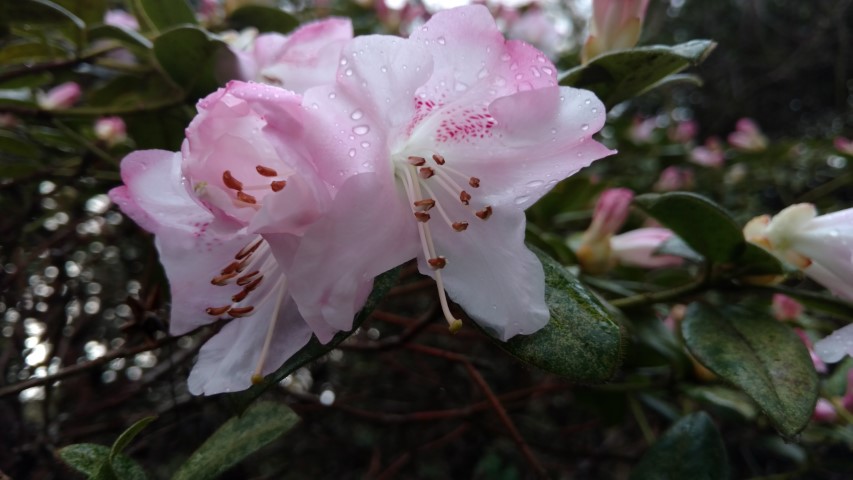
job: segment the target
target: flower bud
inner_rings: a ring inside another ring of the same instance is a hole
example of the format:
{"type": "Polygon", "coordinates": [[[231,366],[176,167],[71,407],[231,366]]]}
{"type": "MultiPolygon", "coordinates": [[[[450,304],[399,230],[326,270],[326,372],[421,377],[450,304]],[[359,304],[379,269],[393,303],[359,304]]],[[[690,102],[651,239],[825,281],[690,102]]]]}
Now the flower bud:
{"type": "Polygon", "coordinates": [[[577,249],[577,256],[582,269],[590,273],[602,273],[612,268],[613,262],[611,257],[610,238],[622,227],[628,216],[630,204],[633,199],[633,192],[623,188],[614,188],[603,191],[595,207],[591,225],[583,234],[580,245],[577,249]]]}
{"type": "Polygon", "coordinates": [[[37,96],[37,103],[42,109],[49,110],[63,109],[71,107],[81,96],[81,90],[79,85],[74,82],[66,82],[53,88],[46,93],[39,92],[37,96]]]}
{"type": "Polygon", "coordinates": [[[711,137],[706,140],[704,146],[699,146],[692,149],[689,154],[688,160],[692,163],[703,166],[713,168],[718,168],[722,167],[725,161],[723,148],[721,143],[716,137],[711,137]]]}
{"type": "Polygon", "coordinates": [[[795,320],[802,314],[803,310],[802,304],[787,295],[781,294],[773,294],[771,308],[775,318],[780,321],[790,321],[795,320]]]}
{"type": "Polygon", "coordinates": [[[680,190],[686,190],[692,188],[694,184],[694,175],[692,170],[686,168],[675,166],[670,166],[662,171],[658,180],[652,187],[654,191],[662,192],[680,190]]]}
{"type": "Polygon", "coordinates": [[[853,156],[853,140],[848,139],[844,137],[836,137],[833,143],[836,149],[841,153],[849,156],[853,156]]]}
{"type": "Polygon", "coordinates": [[[111,147],[123,142],[127,139],[126,128],[125,122],[119,117],[115,116],[103,117],[97,120],[94,127],[95,136],[100,140],[104,141],[107,145],[111,147]]]}
{"type": "Polygon", "coordinates": [[[760,152],[766,149],[768,144],[768,140],[763,134],[758,126],[753,120],[746,118],[741,118],[736,124],[736,128],[734,132],[730,133],[728,137],[728,141],[735,149],[746,152],[760,152]]]}
{"type": "Polygon", "coordinates": [[[593,14],[589,27],[589,35],[581,53],[582,61],[585,64],[598,55],[612,51],[629,49],[636,45],[641,33],[642,25],[648,5],[648,0],[593,0],[593,14]]]}

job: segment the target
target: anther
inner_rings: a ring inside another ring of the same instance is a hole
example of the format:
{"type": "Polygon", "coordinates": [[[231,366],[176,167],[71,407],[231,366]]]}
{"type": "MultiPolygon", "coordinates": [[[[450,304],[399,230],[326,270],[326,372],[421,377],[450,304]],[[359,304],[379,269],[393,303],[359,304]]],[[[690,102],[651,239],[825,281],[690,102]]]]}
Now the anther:
{"type": "Polygon", "coordinates": [[[472,198],[470,194],[469,194],[464,190],[460,192],[459,198],[461,202],[465,205],[469,205],[469,202],[472,198]]]}
{"type": "MultiPolygon", "coordinates": [[[[455,231],[459,232],[464,231],[468,228],[468,223],[463,221],[464,222],[456,222],[452,223],[452,227],[455,231]]],[[[238,283],[239,285],[239,280],[238,283]]]]}
{"type": "Polygon", "coordinates": [[[491,206],[486,206],[485,208],[479,211],[475,212],[475,215],[479,218],[483,220],[487,220],[492,214],[493,213],[492,208],[491,206]]]}
{"type": "Polygon", "coordinates": [[[424,167],[419,169],[419,176],[424,179],[427,179],[431,177],[435,174],[434,170],[430,167],[424,167]]]}
{"type": "Polygon", "coordinates": [[[424,199],[413,202],[413,206],[420,208],[424,211],[428,211],[434,207],[436,203],[434,199],[424,199]]]}
{"type": "Polygon", "coordinates": [[[420,222],[427,222],[431,218],[430,214],[426,213],[427,212],[417,211],[419,212],[414,212],[414,215],[416,219],[420,222]]]}
{"type": "Polygon", "coordinates": [[[226,274],[217,276],[211,279],[211,284],[219,286],[223,286],[227,284],[229,280],[236,276],[237,271],[226,274]]]}
{"type": "Polygon", "coordinates": [[[249,316],[254,310],[254,306],[248,306],[246,307],[233,307],[228,310],[229,315],[235,318],[239,318],[249,316]]]}
{"type": "Polygon", "coordinates": [[[233,296],[231,298],[234,303],[238,303],[245,299],[251,291],[251,290],[245,288],[233,296]]]}
{"type": "Polygon", "coordinates": [[[254,280],[244,287],[244,291],[245,290],[249,292],[254,291],[259,285],[263,279],[265,277],[261,276],[254,280]]]}
{"type": "Polygon", "coordinates": [[[220,271],[221,275],[225,275],[229,274],[233,272],[237,272],[241,265],[241,262],[235,261],[226,266],[223,270],[220,271]]]}
{"type": "Polygon", "coordinates": [[[220,316],[227,312],[231,307],[231,305],[224,305],[226,306],[218,307],[209,307],[205,309],[206,313],[212,316],[220,316]]]}
{"type": "Polygon", "coordinates": [[[272,191],[274,192],[278,192],[282,190],[286,185],[286,181],[282,180],[278,181],[272,181],[270,185],[272,191]]]}
{"type": "Polygon", "coordinates": [[[447,263],[446,258],[442,256],[438,256],[438,257],[427,259],[427,261],[430,267],[435,270],[444,268],[447,263]]]}
{"type": "Polygon", "coordinates": [[[242,182],[233,177],[233,176],[229,170],[224,170],[222,179],[225,186],[231,189],[238,191],[238,192],[242,190],[243,186],[242,182]]]}
{"type": "Polygon", "coordinates": [[[257,275],[260,272],[256,270],[248,274],[242,276],[237,279],[236,284],[239,286],[244,286],[249,283],[253,281],[253,277],[257,275]]]}
{"type": "Polygon", "coordinates": [[[251,383],[254,385],[258,385],[264,382],[264,376],[259,374],[253,374],[251,377],[251,383]]]}
{"type": "Polygon", "coordinates": [[[473,188],[479,188],[480,184],[480,179],[476,177],[470,177],[468,184],[473,188]]]}
{"type": "Polygon", "coordinates": [[[444,165],[445,163],[445,158],[442,156],[438,154],[433,154],[432,159],[439,165],[444,165]]]}
{"type": "Polygon", "coordinates": [[[263,241],[263,239],[261,239],[254,243],[255,244],[248,245],[242,248],[235,256],[235,260],[242,260],[256,251],[259,247],[263,241]]]}
{"type": "Polygon", "coordinates": [[[407,160],[411,165],[416,166],[423,166],[426,162],[426,161],[423,157],[413,156],[409,156],[407,160]]]}
{"type": "Polygon", "coordinates": [[[274,177],[278,176],[278,175],[277,171],[271,168],[260,165],[258,165],[257,167],[256,165],[256,170],[260,175],[268,177],[274,177]]]}
{"type": "Polygon", "coordinates": [[[241,191],[237,191],[237,199],[245,203],[252,204],[256,204],[257,202],[256,198],[253,196],[245,193],[241,191]]]}

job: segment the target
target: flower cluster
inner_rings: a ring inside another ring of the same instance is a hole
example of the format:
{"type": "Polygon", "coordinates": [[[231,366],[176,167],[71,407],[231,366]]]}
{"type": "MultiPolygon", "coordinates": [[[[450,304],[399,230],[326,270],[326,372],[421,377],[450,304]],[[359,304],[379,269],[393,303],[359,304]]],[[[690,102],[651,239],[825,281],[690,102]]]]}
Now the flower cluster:
{"type": "Polygon", "coordinates": [[[590,137],[604,124],[604,106],[591,92],[557,86],[556,69],[540,51],[520,41],[505,41],[485,7],[472,6],[439,12],[409,37],[371,36],[353,38],[348,20],[332,19],[304,26],[289,36],[260,35],[240,55],[243,81],[235,81],[200,101],[180,152],[137,151],[122,160],[123,185],[111,191],[111,198],[139,225],[153,233],[172,291],[171,333],[180,334],[220,318],[231,319],[201,351],[188,383],[192,392],[209,394],[242,389],[276,368],[314,336],[325,344],[338,332],[349,330],[377,275],[416,257],[420,271],[436,280],[441,309],[452,330],[461,326],[446,297],[458,303],[471,318],[500,339],[535,332],[549,321],[542,266],[524,244],[525,209],[565,178],[611,152],[590,137]]]}

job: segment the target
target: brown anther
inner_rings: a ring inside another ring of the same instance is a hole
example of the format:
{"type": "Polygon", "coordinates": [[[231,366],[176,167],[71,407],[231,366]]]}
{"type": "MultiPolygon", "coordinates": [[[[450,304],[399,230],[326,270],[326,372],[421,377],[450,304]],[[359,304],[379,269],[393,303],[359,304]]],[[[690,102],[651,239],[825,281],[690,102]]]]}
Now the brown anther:
{"type": "Polygon", "coordinates": [[[464,222],[453,222],[452,227],[455,231],[459,232],[464,231],[468,228],[468,223],[463,221],[464,222]]]}
{"type": "Polygon", "coordinates": [[[235,271],[238,273],[242,273],[248,265],[250,258],[246,257],[248,258],[245,258],[241,261],[238,264],[235,271]]]}
{"type": "Polygon", "coordinates": [[[220,271],[221,275],[225,275],[229,274],[233,272],[237,272],[239,267],[241,266],[241,262],[235,261],[226,266],[223,270],[220,271]]]}
{"type": "Polygon", "coordinates": [[[274,177],[278,176],[278,175],[277,171],[271,168],[260,165],[259,165],[257,166],[256,167],[256,171],[261,175],[267,177],[274,177]]]}
{"type": "Polygon", "coordinates": [[[242,182],[233,177],[233,176],[229,170],[223,171],[223,182],[225,186],[231,189],[238,191],[238,192],[242,190],[243,186],[242,182]]]}
{"type": "Polygon", "coordinates": [[[432,199],[423,199],[414,202],[413,205],[416,207],[420,208],[424,211],[428,211],[434,207],[436,202],[432,199]]]}
{"type": "Polygon", "coordinates": [[[475,212],[475,215],[479,218],[483,220],[487,220],[492,214],[493,213],[492,208],[491,206],[486,206],[485,208],[479,211],[475,212]]]}
{"type": "Polygon", "coordinates": [[[419,176],[424,179],[427,179],[431,177],[435,174],[434,170],[430,167],[424,167],[419,169],[419,176]]]}
{"type": "Polygon", "coordinates": [[[211,279],[211,284],[219,286],[223,286],[227,284],[229,280],[236,276],[237,276],[237,272],[232,272],[227,274],[217,276],[211,279]]]}
{"type": "Polygon", "coordinates": [[[440,257],[432,258],[428,259],[427,261],[429,265],[432,269],[441,269],[445,267],[447,263],[446,258],[442,256],[438,256],[440,257]]]}
{"type": "Polygon", "coordinates": [[[241,191],[237,191],[237,199],[245,203],[252,204],[256,204],[257,202],[256,198],[253,196],[245,193],[241,191]]]}
{"type": "Polygon", "coordinates": [[[244,291],[245,290],[249,292],[254,291],[260,284],[264,277],[260,276],[250,283],[244,287],[244,291]]]}
{"type": "Polygon", "coordinates": [[[239,286],[244,286],[249,283],[253,281],[253,277],[257,275],[260,271],[256,270],[240,277],[236,280],[236,284],[239,286]]]}
{"type": "Polygon", "coordinates": [[[473,188],[479,188],[480,184],[480,179],[476,177],[470,177],[468,184],[473,188]]]}
{"type": "Polygon", "coordinates": [[[286,181],[282,180],[278,181],[272,181],[270,185],[272,191],[274,192],[278,192],[282,190],[286,185],[286,181]]]}
{"type": "Polygon", "coordinates": [[[235,318],[239,318],[243,317],[248,316],[253,312],[254,308],[253,306],[248,306],[246,307],[233,307],[228,310],[229,315],[235,318]]]}
{"type": "Polygon", "coordinates": [[[469,194],[464,190],[460,192],[459,198],[461,202],[465,205],[469,205],[469,202],[472,198],[470,194],[469,194]]]}
{"type": "Polygon", "coordinates": [[[420,166],[425,165],[426,161],[423,157],[413,156],[409,156],[407,160],[412,165],[416,166],[420,166]]]}
{"type": "Polygon", "coordinates": [[[246,288],[245,288],[233,296],[231,298],[234,303],[238,303],[245,299],[251,291],[246,288]]]}
{"type": "Polygon", "coordinates": [[[218,307],[209,307],[205,309],[206,313],[212,316],[220,316],[227,312],[231,307],[231,305],[224,305],[226,306],[218,307]]]}
{"type": "Polygon", "coordinates": [[[444,165],[445,163],[445,158],[441,155],[437,154],[433,154],[432,159],[439,165],[444,165]]]}
{"type": "Polygon", "coordinates": [[[263,241],[263,239],[261,239],[252,244],[244,247],[233,257],[237,260],[242,260],[250,255],[256,251],[259,247],[263,241]]]}
{"type": "Polygon", "coordinates": [[[419,211],[418,212],[414,212],[414,215],[416,219],[420,222],[427,222],[431,217],[429,213],[419,211]]]}

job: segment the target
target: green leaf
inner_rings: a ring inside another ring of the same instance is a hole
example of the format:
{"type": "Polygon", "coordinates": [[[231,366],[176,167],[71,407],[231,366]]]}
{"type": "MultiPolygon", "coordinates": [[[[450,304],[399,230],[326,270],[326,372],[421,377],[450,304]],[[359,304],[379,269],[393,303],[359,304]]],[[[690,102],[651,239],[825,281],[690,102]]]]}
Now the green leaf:
{"type": "Polygon", "coordinates": [[[255,27],[261,32],[275,32],[286,34],[299,26],[299,20],[281,9],[257,5],[248,5],[235,10],[228,18],[228,22],[237,30],[249,27],[255,27]]]}
{"type": "MultiPolygon", "coordinates": [[[[36,159],[39,154],[39,150],[37,146],[25,140],[18,137],[10,131],[0,130],[0,151],[11,156],[29,159],[36,159]]],[[[8,159],[4,158],[0,163],[0,168],[5,167],[8,159]]]]}
{"type": "Polygon", "coordinates": [[[722,378],[738,387],[753,399],[784,436],[791,437],[804,428],[812,415],[818,394],[818,377],[805,345],[789,327],[777,321],[764,312],[753,312],[740,308],[730,307],[722,310],[694,302],[689,308],[685,319],[682,323],[682,335],[686,345],[699,362],[722,378]]]}
{"type": "Polygon", "coordinates": [[[800,289],[791,288],[780,285],[762,287],[751,287],[766,290],[777,293],[781,293],[796,299],[809,308],[822,311],[828,313],[844,318],[853,319],[853,303],[848,302],[839,298],[822,293],[800,289]]]}
{"type": "Polygon", "coordinates": [[[150,416],[142,419],[133,424],[132,426],[127,429],[117,438],[112,447],[109,455],[110,461],[113,461],[142,430],[149,424],[157,418],[156,416],[150,416]]]}
{"type": "Polygon", "coordinates": [[[312,337],[308,344],[291,357],[280,367],[274,372],[266,376],[263,382],[244,391],[235,393],[231,395],[241,409],[257,398],[265,391],[271,387],[276,385],[293,372],[304,365],[326,354],[351,335],[372,312],[393,286],[397,284],[399,277],[399,268],[394,268],[377,277],[374,281],[373,289],[366,302],[354,319],[352,331],[340,332],[325,344],[320,343],[316,337],[312,337]]]}
{"type": "Polygon", "coordinates": [[[143,30],[164,31],[172,27],[188,24],[195,25],[198,23],[192,10],[186,0],[131,0],[131,9],[135,14],[139,23],[143,30]]]}
{"type": "Polygon", "coordinates": [[[751,421],[757,416],[758,412],[755,403],[745,394],[741,390],[736,390],[724,385],[707,385],[703,386],[693,386],[685,389],[685,393],[690,397],[700,402],[735,412],[743,418],[751,421]]]}
{"type": "Polygon", "coordinates": [[[0,18],[15,23],[20,23],[28,25],[36,24],[40,25],[53,24],[58,25],[67,36],[79,44],[82,40],[80,36],[85,27],[83,20],[66,9],[48,0],[14,0],[0,3],[0,18]]]}
{"type": "Polygon", "coordinates": [[[685,192],[670,192],[662,194],[646,194],[635,197],[634,203],[665,226],[671,229],[694,250],[709,260],[720,263],[730,262],[738,258],[747,247],[741,229],[735,221],[722,207],[699,195],[685,192]]]}
{"type": "Polygon", "coordinates": [[[202,97],[218,88],[217,72],[221,70],[227,70],[234,58],[231,52],[224,43],[211,37],[203,30],[193,27],[180,27],[171,30],[157,37],[154,41],[153,49],[155,58],[161,67],[172,80],[185,91],[196,97],[202,97]]]}
{"type": "Polygon", "coordinates": [[[107,9],[108,0],[53,0],[56,4],[61,6],[79,17],[85,22],[89,24],[102,23],[107,9]]]}
{"type": "Polygon", "coordinates": [[[126,28],[112,25],[98,25],[89,29],[89,37],[90,41],[105,39],[115,40],[125,45],[132,47],[139,47],[145,49],[150,49],[154,46],[151,41],[137,32],[126,28]]]}
{"type": "Polygon", "coordinates": [[[535,248],[531,248],[543,264],[546,286],[546,301],[550,309],[551,319],[545,327],[531,335],[518,335],[506,342],[496,342],[498,346],[520,360],[546,371],[560,375],[576,382],[589,383],[602,382],[611,378],[620,364],[623,353],[620,329],[603,305],[571,274],[551,257],[535,248]]]}
{"type": "Polygon", "coordinates": [[[592,59],[589,63],[570,70],[560,79],[560,85],[592,90],[605,104],[609,108],[616,104],[644,93],[660,83],[669,76],[702,62],[716,46],[714,42],[707,40],[695,40],[674,46],[648,46],[604,54],[592,59]]]}
{"type": "Polygon", "coordinates": [[[141,467],[129,458],[123,455],[117,455],[110,466],[110,448],[102,445],[84,443],[66,446],[58,451],[60,458],[66,463],[87,476],[92,480],[145,480],[147,477],[141,467]]]}
{"type": "Polygon", "coordinates": [[[730,474],[725,446],[719,432],[708,415],[703,412],[698,412],[682,418],[677,422],[661,437],[653,444],[640,461],[631,474],[630,480],[641,480],[664,479],[719,480],[730,478],[730,474]]]}
{"type": "Polygon", "coordinates": [[[776,275],[781,275],[787,273],[784,264],[778,260],[775,256],[757,245],[751,243],[747,243],[745,248],[740,255],[734,262],[736,276],[776,275]]]}
{"type": "Polygon", "coordinates": [[[299,417],[285,405],[268,402],[258,402],[241,415],[229,420],[204,442],[180,468],[172,480],[202,480],[216,478],[222,473],[248,456],[276,439],[289,430],[299,421],[299,417]]]}
{"type": "Polygon", "coordinates": [[[19,64],[50,60],[65,60],[71,57],[71,53],[44,42],[33,42],[31,43],[13,43],[5,45],[0,52],[0,64],[19,64]]]}

